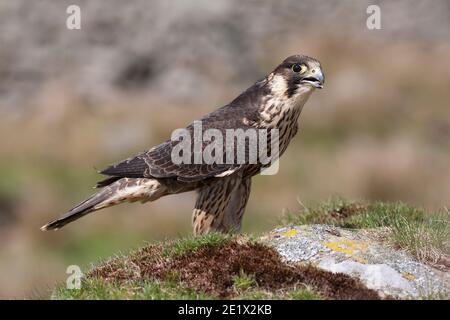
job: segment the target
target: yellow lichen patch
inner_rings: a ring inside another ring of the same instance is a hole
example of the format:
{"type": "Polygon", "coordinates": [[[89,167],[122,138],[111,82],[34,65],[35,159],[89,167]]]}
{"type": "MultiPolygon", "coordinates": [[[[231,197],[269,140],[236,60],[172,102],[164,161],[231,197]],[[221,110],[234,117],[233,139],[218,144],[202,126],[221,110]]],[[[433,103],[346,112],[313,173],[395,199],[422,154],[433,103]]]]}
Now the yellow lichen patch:
{"type": "Polygon", "coordinates": [[[411,281],[416,279],[416,277],[412,274],[407,272],[403,272],[401,273],[404,278],[411,281]]]}
{"type": "Polygon", "coordinates": [[[288,231],[281,234],[281,236],[289,237],[294,235],[299,231],[296,229],[292,229],[288,231]]]}
{"type": "Polygon", "coordinates": [[[353,259],[354,260],[358,262],[363,264],[367,264],[368,263],[367,259],[363,258],[365,257],[358,256],[354,256],[353,259]]]}
{"type": "Polygon", "coordinates": [[[367,248],[367,243],[362,241],[343,239],[340,240],[326,243],[324,245],[329,248],[335,251],[341,252],[347,254],[352,255],[357,251],[365,251],[367,248]]]}

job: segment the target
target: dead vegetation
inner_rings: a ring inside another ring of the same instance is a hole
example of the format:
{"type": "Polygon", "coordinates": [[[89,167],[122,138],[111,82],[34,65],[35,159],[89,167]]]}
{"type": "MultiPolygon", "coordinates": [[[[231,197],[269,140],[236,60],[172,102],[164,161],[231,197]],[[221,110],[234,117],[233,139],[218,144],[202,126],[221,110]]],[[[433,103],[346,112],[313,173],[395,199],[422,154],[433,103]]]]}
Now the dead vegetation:
{"type": "MultiPolygon", "coordinates": [[[[286,264],[274,249],[262,244],[240,238],[226,238],[221,241],[202,241],[202,246],[193,246],[193,250],[178,251],[166,250],[180,245],[180,241],[166,245],[158,244],[148,246],[128,256],[120,257],[107,262],[95,268],[88,274],[87,278],[99,280],[117,285],[121,285],[138,281],[175,282],[180,288],[191,289],[199,293],[218,298],[237,298],[241,295],[254,291],[287,293],[302,288],[310,288],[320,296],[329,299],[379,299],[378,294],[373,290],[366,288],[360,281],[343,274],[335,274],[318,269],[312,266],[286,264]]],[[[222,236],[210,236],[212,240],[222,236]]]]}
{"type": "MultiPolygon", "coordinates": [[[[231,299],[381,299],[376,291],[369,289],[360,281],[347,275],[327,272],[310,265],[286,263],[276,250],[252,239],[213,233],[202,237],[190,237],[148,245],[127,255],[119,256],[97,266],[87,274],[80,290],[67,290],[60,286],[51,297],[58,299],[214,299],[218,298],[231,299]]],[[[377,236],[387,245],[410,252],[420,260],[446,271],[448,256],[448,238],[449,230],[448,215],[435,214],[401,203],[357,203],[338,198],[314,207],[304,207],[302,211],[286,216],[284,223],[296,225],[307,224],[326,224],[365,231],[370,236],[377,236]]]]}

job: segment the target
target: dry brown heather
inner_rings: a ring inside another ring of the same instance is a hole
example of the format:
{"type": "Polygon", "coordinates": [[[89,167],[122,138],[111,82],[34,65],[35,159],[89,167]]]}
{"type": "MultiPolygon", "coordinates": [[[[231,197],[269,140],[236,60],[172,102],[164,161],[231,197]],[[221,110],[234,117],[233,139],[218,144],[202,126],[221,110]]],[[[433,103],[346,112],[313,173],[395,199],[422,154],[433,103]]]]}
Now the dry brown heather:
{"type": "Polygon", "coordinates": [[[293,265],[283,262],[280,256],[274,249],[262,244],[247,242],[237,239],[232,240],[218,245],[206,245],[193,252],[171,255],[164,252],[164,248],[171,245],[151,245],[130,256],[117,258],[95,268],[88,274],[88,278],[95,278],[112,283],[125,283],[138,280],[177,280],[181,286],[222,298],[231,298],[238,294],[233,279],[241,273],[251,275],[255,282],[253,288],[275,292],[292,290],[293,288],[306,285],[327,299],[381,299],[374,290],[366,288],[360,281],[343,274],[335,274],[318,269],[312,266],[293,265]]]}

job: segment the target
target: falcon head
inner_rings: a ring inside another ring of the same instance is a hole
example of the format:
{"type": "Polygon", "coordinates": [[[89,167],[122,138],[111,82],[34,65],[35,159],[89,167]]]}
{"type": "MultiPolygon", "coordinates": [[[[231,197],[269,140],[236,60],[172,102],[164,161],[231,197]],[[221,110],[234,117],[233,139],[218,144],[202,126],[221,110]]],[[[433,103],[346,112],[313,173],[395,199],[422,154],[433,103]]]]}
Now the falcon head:
{"type": "Polygon", "coordinates": [[[311,91],[316,88],[320,89],[323,88],[324,80],[324,75],[319,61],[313,58],[303,55],[294,55],[285,59],[272,73],[274,78],[279,82],[279,86],[289,98],[299,92],[311,91]]]}

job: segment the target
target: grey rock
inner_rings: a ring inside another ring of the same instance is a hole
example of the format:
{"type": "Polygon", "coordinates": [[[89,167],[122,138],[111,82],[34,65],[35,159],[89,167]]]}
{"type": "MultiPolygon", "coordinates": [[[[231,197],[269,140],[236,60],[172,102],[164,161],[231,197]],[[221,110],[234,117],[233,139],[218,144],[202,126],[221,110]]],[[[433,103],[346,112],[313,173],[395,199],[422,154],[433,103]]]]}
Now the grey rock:
{"type": "Polygon", "coordinates": [[[419,298],[440,295],[450,295],[450,279],[449,274],[435,269],[419,261],[406,252],[393,249],[380,242],[368,237],[366,233],[356,230],[352,230],[326,225],[303,225],[279,228],[272,232],[264,239],[271,245],[289,262],[312,264],[327,271],[343,273],[359,279],[368,287],[378,291],[382,296],[389,295],[400,298],[419,298]]]}

